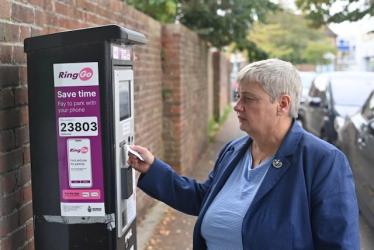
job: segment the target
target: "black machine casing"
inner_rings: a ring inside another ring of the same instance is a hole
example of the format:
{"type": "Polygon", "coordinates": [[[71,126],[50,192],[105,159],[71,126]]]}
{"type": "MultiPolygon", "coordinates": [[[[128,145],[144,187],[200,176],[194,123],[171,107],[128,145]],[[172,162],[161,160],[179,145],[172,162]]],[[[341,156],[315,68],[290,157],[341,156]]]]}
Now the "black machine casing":
{"type": "MultiPolygon", "coordinates": [[[[113,101],[114,97],[113,75],[114,69],[133,69],[133,61],[114,59],[112,55],[112,46],[125,46],[132,49],[132,44],[146,44],[145,35],[114,25],[96,27],[28,38],[24,42],[24,50],[27,54],[28,85],[29,99],[29,116],[31,167],[34,223],[34,232],[35,250],[50,250],[85,249],[93,250],[136,249],[136,220],[134,220],[123,235],[118,235],[117,223],[113,216],[120,216],[116,208],[117,194],[116,172],[115,167],[117,163],[114,150],[114,146],[116,142],[114,129],[115,125],[114,105],[113,101]],[[86,223],[87,218],[78,218],[74,220],[61,216],[57,142],[56,120],[53,65],[63,63],[82,63],[85,62],[98,62],[99,80],[102,152],[105,213],[106,217],[86,223]]],[[[124,187],[129,186],[122,183],[124,187]]]]}

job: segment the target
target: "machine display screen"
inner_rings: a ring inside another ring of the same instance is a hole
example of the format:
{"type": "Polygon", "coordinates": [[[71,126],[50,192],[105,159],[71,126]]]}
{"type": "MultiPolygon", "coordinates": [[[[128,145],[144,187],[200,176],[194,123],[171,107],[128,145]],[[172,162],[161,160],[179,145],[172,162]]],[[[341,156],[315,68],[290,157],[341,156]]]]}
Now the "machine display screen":
{"type": "Polygon", "coordinates": [[[130,91],[131,91],[130,87],[131,83],[130,81],[120,81],[119,84],[119,103],[120,121],[121,121],[130,117],[131,117],[131,95],[130,91]]]}

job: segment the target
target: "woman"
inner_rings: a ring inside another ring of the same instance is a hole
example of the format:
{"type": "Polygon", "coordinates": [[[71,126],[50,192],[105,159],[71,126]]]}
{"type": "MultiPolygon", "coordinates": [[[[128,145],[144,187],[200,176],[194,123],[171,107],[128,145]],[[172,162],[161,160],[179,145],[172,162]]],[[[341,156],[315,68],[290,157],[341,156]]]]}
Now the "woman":
{"type": "Polygon", "coordinates": [[[194,231],[193,244],[194,249],[288,249],[359,249],[358,210],[352,175],[347,159],[337,148],[304,131],[295,120],[302,91],[301,82],[297,70],[289,63],[274,58],[253,63],[242,69],[237,76],[238,87],[237,92],[239,98],[234,108],[237,113],[241,129],[249,135],[230,142],[221,150],[213,170],[205,182],[199,183],[192,179],[180,176],[167,165],[153,156],[147,149],[139,146],[132,146],[145,160],[141,161],[131,153],[128,163],[142,174],[139,178],[138,187],[151,196],[164,202],[174,208],[185,213],[198,216],[194,231]]]}

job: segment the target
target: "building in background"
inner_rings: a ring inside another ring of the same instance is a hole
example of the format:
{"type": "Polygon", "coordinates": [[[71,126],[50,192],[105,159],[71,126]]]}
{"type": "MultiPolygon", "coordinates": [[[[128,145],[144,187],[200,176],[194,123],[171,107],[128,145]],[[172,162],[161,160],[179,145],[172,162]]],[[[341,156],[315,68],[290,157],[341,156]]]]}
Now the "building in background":
{"type": "MultiPolygon", "coordinates": [[[[322,65],[316,65],[316,72],[320,73],[323,72],[328,72],[335,71],[336,69],[336,63],[337,57],[335,54],[328,52],[330,53],[326,53],[324,56],[325,59],[328,59],[329,63],[322,65]]],[[[325,34],[329,41],[332,46],[336,46],[337,36],[337,34],[332,31],[329,27],[326,27],[325,30],[325,34]]]]}
{"type": "Polygon", "coordinates": [[[336,65],[336,70],[343,71],[374,71],[374,17],[369,17],[353,23],[345,22],[341,24],[333,24],[329,26],[334,32],[338,34],[337,41],[337,45],[339,52],[337,56],[336,65]]]}
{"type": "Polygon", "coordinates": [[[357,70],[356,51],[356,37],[351,35],[344,35],[346,36],[342,36],[338,37],[336,46],[337,44],[338,52],[336,62],[336,70],[339,71],[353,71],[357,70]]]}
{"type": "Polygon", "coordinates": [[[231,93],[232,101],[235,101],[236,99],[236,95],[235,93],[237,85],[236,80],[236,76],[239,71],[247,64],[247,60],[242,53],[236,52],[235,52],[230,55],[230,60],[231,68],[230,75],[231,93]]]}
{"type": "Polygon", "coordinates": [[[359,68],[365,71],[374,71],[374,21],[373,24],[372,29],[367,31],[362,34],[359,38],[360,45],[357,50],[357,63],[359,68]]]}

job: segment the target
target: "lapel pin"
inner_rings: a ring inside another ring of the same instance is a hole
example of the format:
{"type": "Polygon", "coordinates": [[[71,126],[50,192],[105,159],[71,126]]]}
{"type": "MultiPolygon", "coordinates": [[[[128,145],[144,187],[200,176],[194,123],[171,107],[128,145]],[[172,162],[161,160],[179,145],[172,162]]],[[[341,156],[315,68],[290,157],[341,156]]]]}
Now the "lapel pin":
{"type": "Polygon", "coordinates": [[[276,168],[280,168],[282,166],[282,162],[280,160],[276,159],[274,159],[272,163],[272,165],[276,168]]]}

